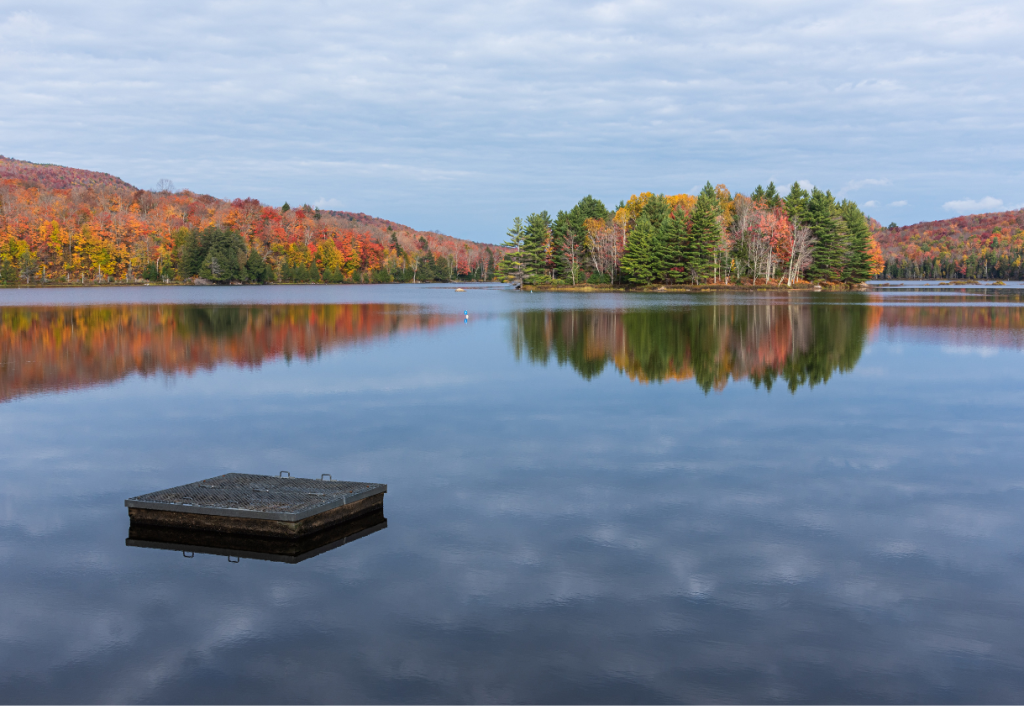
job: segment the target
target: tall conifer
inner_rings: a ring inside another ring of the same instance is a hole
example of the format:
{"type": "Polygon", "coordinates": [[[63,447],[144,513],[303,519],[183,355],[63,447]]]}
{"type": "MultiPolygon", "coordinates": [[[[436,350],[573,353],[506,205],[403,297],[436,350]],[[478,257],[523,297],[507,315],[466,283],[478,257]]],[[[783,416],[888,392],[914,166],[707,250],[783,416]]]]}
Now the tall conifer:
{"type": "Polygon", "coordinates": [[[813,280],[842,281],[842,265],[844,234],[835,201],[830,192],[823,192],[814,187],[801,218],[811,230],[816,240],[812,253],[812,264],[808,271],[808,276],[813,280]]]}
{"type": "Polygon", "coordinates": [[[683,210],[678,207],[662,225],[662,242],[665,254],[665,272],[663,277],[674,282],[684,282],[691,279],[687,249],[688,236],[686,226],[686,218],[683,210]]]}
{"type": "Polygon", "coordinates": [[[655,232],[650,220],[646,214],[641,213],[632,231],[629,236],[621,262],[621,271],[626,274],[628,282],[637,285],[643,285],[650,284],[655,276],[655,269],[656,257],[653,252],[655,237],[655,232]]]}
{"type": "Polygon", "coordinates": [[[688,233],[686,254],[693,282],[698,283],[710,277],[713,267],[715,254],[721,242],[722,232],[718,218],[720,211],[720,202],[716,193],[710,182],[707,183],[698,196],[692,212],[688,233]]]}
{"type": "Polygon", "coordinates": [[[550,235],[550,217],[546,211],[528,215],[524,231],[524,238],[522,250],[524,254],[523,261],[524,275],[529,280],[535,280],[544,273],[547,268],[547,253],[550,235]]]}
{"type": "Polygon", "coordinates": [[[870,246],[871,234],[866,217],[856,204],[845,199],[840,205],[840,213],[846,225],[848,240],[843,269],[843,279],[848,282],[861,283],[869,279],[871,274],[870,246]]]}
{"type": "Polygon", "coordinates": [[[789,193],[785,199],[785,203],[790,222],[795,225],[803,223],[803,214],[806,209],[810,194],[800,186],[799,182],[795,182],[790,188],[789,193]]]}
{"type": "Polygon", "coordinates": [[[525,281],[524,258],[524,253],[522,249],[524,241],[524,229],[521,217],[514,217],[513,225],[507,232],[508,240],[502,243],[501,245],[515,250],[505,254],[498,267],[498,276],[503,280],[517,282],[521,285],[525,281]]]}

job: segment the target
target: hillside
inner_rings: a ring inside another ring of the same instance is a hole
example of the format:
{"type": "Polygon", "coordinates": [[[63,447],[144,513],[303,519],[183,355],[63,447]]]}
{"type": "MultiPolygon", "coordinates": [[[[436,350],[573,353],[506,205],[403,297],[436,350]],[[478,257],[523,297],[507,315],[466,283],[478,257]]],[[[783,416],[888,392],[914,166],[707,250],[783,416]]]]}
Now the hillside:
{"type": "Polygon", "coordinates": [[[398,223],[360,213],[321,210],[305,205],[294,208],[268,206],[252,198],[229,201],[184,190],[143,191],[112,175],[73,168],[0,158],[0,284],[71,282],[84,283],[135,282],[141,279],[181,283],[199,278],[214,282],[376,282],[490,280],[506,248],[413,229],[398,223]]]}
{"type": "Polygon", "coordinates": [[[49,164],[40,164],[8,158],[0,155],[0,180],[16,180],[27,186],[51,190],[62,189],[70,189],[74,187],[110,187],[135,190],[133,186],[117,177],[104,173],[49,164]]]}
{"type": "Polygon", "coordinates": [[[886,265],[882,277],[901,279],[987,279],[1024,280],[1024,209],[1004,212],[966,216],[893,228],[875,228],[874,235],[881,248],[886,265]]]}

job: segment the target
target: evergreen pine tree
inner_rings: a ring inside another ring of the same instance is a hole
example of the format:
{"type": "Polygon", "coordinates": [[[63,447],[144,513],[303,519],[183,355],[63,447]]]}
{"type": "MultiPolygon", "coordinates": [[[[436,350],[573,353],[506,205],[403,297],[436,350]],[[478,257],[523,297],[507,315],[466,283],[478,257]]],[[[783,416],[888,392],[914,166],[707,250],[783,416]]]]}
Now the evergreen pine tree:
{"type": "Polygon", "coordinates": [[[550,217],[546,211],[528,215],[523,236],[523,266],[524,282],[535,282],[539,279],[543,279],[548,265],[548,248],[550,236],[550,217]]]}
{"type": "Polygon", "coordinates": [[[800,186],[799,182],[795,182],[790,188],[789,193],[785,199],[785,204],[790,221],[794,226],[804,223],[802,216],[806,208],[811,195],[800,186]]]}
{"type": "Polygon", "coordinates": [[[664,256],[664,279],[675,282],[684,282],[691,279],[687,249],[688,240],[685,215],[682,209],[678,209],[663,222],[661,239],[664,256]]]}
{"type": "Polygon", "coordinates": [[[589,195],[583,198],[574,206],[570,212],[571,218],[577,222],[575,226],[582,227],[585,220],[592,219],[606,220],[608,216],[608,211],[602,201],[595,198],[589,195]]]}
{"type": "Polygon", "coordinates": [[[763,199],[768,206],[772,208],[778,207],[782,203],[782,199],[778,192],[776,187],[772,181],[770,181],[768,187],[764,192],[763,199]]]}
{"type": "Polygon", "coordinates": [[[812,253],[812,263],[807,272],[809,280],[822,280],[836,282],[842,280],[843,233],[835,202],[830,192],[823,192],[815,187],[800,218],[811,230],[816,240],[812,253]]]}
{"type": "Polygon", "coordinates": [[[866,217],[856,204],[850,201],[844,200],[840,205],[840,214],[845,222],[848,239],[846,254],[843,271],[843,279],[848,282],[861,283],[869,279],[871,274],[870,246],[871,234],[866,217]]]}
{"type": "Polygon", "coordinates": [[[666,230],[670,221],[670,207],[664,196],[660,194],[650,197],[640,213],[650,221],[653,233],[649,240],[648,251],[648,261],[654,282],[664,280],[672,264],[672,257],[666,230]]]}
{"type": "Polygon", "coordinates": [[[183,234],[176,242],[176,247],[179,251],[180,255],[178,259],[179,267],[179,279],[185,280],[198,276],[208,251],[209,245],[198,231],[190,230],[183,234]]]}
{"type": "Polygon", "coordinates": [[[248,283],[262,284],[267,283],[271,280],[272,272],[270,268],[265,262],[257,250],[254,247],[250,252],[245,264],[246,278],[248,283]]]}
{"type": "Polygon", "coordinates": [[[693,282],[697,283],[710,277],[713,267],[715,254],[721,241],[722,235],[721,226],[718,220],[720,209],[720,202],[712,185],[708,182],[702,190],[692,211],[685,254],[693,282]]]}
{"type": "Polygon", "coordinates": [[[629,236],[621,262],[621,270],[626,275],[629,282],[636,285],[646,285],[651,283],[654,278],[654,268],[656,257],[652,250],[656,247],[655,240],[655,231],[647,215],[642,212],[629,236]]]}
{"type": "Polygon", "coordinates": [[[560,278],[570,277],[571,266],[566,257],[566,240],[572,231],[574,238],[579,239],[579,231],[575,230],[576,225],[571,223],[569,213],[560,210],[551,226],[552,259],[555,270],[555,277],[560,278]]]}
{"type": "MultiPolygon", "coordinates": [[[[512,281],[521,285],[524,281],[525,276],[524,267],[524,254],[523,250],[524,240],[524,229],[521,217],[514,217],[513,225],[507,232],[508,240],[502,243],[503,246],[513,249],[513,251],[505,254],[499,266],[497,275],[504,281],[512,281]]],[[[493,253],[490,262],[490,267],[493,272],[493,253]]]]}
{"type": "Polygon", "coordinates": [[[240,282],[245,280],[246,276],[242,258],[245,253],[245,244],[238,232],[210,227],[202,232],[201,238],[206,246],[206,253],[199,271],[200,277],[216,283],[240,282]]]}
{"type": "Polygon", "coordinates": [[[420,260],[417,273],[417,281],[424,283],[429,283],[434,281],[437,277],[437,265],[434,256],[428,247],[424,256],[420,260]]]}

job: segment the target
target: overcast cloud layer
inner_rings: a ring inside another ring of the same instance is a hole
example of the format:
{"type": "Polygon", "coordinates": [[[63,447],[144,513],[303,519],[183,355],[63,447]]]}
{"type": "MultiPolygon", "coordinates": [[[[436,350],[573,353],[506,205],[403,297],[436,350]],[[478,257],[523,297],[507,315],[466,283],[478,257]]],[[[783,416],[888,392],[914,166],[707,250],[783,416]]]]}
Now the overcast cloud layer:
{"type": "Polygon", "coordinates": [[[566,208],[589,192],[611,204],[638,191],[691,192],[708,180],[746,193],[759,183],[805,180],[858,202],[879,221],[905,223],[1020,206],[1024,199],[1021,157],[1024,4],[1008,2],[658,2],[369,2],[70,3],[38,1],[0,3],[0,154],[110,172],[144,188],[168,177],[178,186],[227,198],[252,196],[277,205],[287,201],[362,212],[475,240],[499,241],[514,215],[566,208]]]}

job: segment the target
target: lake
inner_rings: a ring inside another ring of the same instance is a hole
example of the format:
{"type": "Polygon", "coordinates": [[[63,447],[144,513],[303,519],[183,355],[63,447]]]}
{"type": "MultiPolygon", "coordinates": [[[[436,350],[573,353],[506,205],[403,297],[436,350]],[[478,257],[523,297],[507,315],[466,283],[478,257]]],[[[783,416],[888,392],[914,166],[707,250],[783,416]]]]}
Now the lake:
{"type": "Polygon", "coordinates": [[[502,286],[361,286],[169,287],[0,290],[0,694],[6,703],[1019,703],[1024,701],[1024,288],[901,287],[861,293],[594,294],[514,292],[502,286]],[[384,525],[293,563],[131,543],[125,498],[230,472],[276,475],[283,469],[298,477],[385,482],[384,525]]]}

